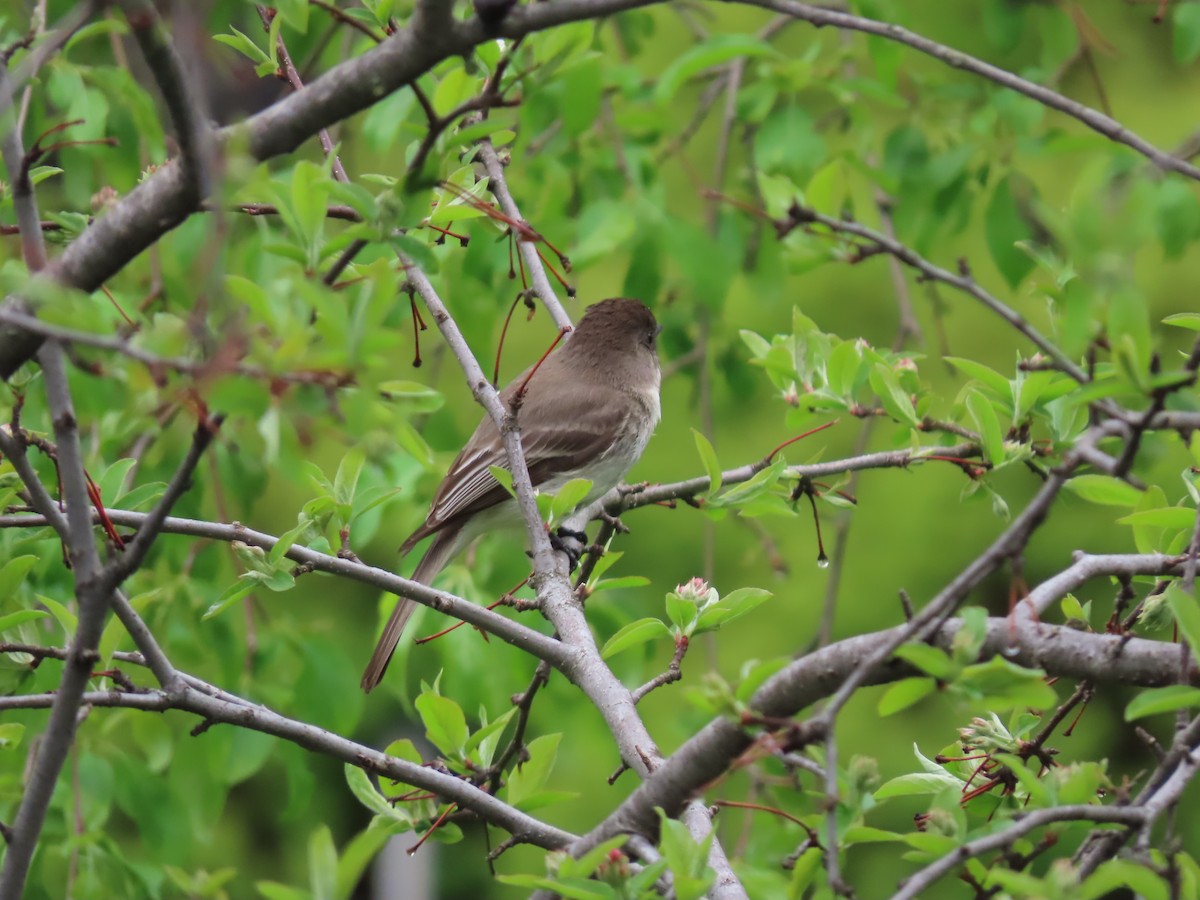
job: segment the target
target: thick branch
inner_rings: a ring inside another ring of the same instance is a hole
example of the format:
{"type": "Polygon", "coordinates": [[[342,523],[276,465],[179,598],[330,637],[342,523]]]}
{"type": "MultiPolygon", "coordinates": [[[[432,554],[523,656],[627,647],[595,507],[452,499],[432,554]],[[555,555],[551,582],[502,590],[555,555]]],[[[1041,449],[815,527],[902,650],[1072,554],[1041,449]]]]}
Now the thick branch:
{"type": "MultiPolygon", "coordinates": [[[[1159,687],[1179,682],[1179,664],[1176,646],[1149,640],[1079,632],[1067,627],[1004,618],[989,618],[987,634],[978,658],[987,660],[1000,653],[1016,664],[1068,678],[1159,687]]],[[[708,783],[719,776],[754,743],[754,735],[730,718],[718,718],[708,724],[670,756],[664,764],[644,781],[613,813],[569,850],[574,856],[617,834],[632,832],[653,834],[656,828],[656,806],[673,813],[708,783]]],[[[831,695],[855,673],[864,658],[873,658],[879,648],[890,646],[907,634],[906,625],[833,643],[797,660],[765,682],[749,703],[749,708],[764,718],[782,720],[831,695]]],[[[921,673],[895,659],[874,665],[863,677],[862,684],[880,684],[921,673]]],[[[962,622],[958,619],[943,623],[929,639],[932,644],[949,652],[962,622]]],[[[1189,674],[1189,682],[1200,685],[1200,673],[1193,664],[1189,674]]],[[[819,739],[819,730],[809,729],[808,739],[819,739]]]]}

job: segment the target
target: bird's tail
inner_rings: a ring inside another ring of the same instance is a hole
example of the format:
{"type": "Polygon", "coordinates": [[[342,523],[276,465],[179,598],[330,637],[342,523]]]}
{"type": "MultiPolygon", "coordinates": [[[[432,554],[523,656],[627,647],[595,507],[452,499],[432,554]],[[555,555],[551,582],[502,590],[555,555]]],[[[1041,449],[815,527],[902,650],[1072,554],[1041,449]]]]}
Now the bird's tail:
{"type": "MultiPolygon", "coordinates": [[[[380,683],[407,624],[418,604],[412,600],[400,597],[378,641],[362,677],[361,688],[368,693],[380,683]]],[[[429,585],[454,554],[457,530],[450,534],[448,529],[436,534],[432,542],[413,573],[412,580],[429,585]]]]}

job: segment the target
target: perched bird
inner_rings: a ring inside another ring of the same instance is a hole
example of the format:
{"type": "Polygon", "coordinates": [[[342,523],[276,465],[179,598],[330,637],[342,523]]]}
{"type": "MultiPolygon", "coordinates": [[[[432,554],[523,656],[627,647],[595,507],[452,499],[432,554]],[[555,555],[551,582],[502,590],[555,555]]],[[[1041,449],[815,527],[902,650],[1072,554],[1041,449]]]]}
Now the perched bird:
{"type": "MultiPolygon", "coordinates": [[[[533,487],[552,494],[574,477],[591,480],[593,488],[580,505],[587,504],[613,488],[640,457],[660,417],[660,372],[656,346],[660,327],[651,311],[637,299],[613,298],[591,305],[568,340],[538,367],[527,384],[517,415],[525,458],[533,487]]],[[[450,468],[437,491],[426,520],[399,548],[405,554],[430,534],[434,538],[413,573],[412,579],[428,585],[451,559],[482,533],[522,522],[517,503],[491,473],[490,466],[509,467],[498,427],[486,415],[450,468]]],[[[401,597],[386,625],[360,682],[367,693],[379,683],[416,604],[401,597]]],[[[532,368],[518,376],[500,394],[508,409],[532,368]]]]}

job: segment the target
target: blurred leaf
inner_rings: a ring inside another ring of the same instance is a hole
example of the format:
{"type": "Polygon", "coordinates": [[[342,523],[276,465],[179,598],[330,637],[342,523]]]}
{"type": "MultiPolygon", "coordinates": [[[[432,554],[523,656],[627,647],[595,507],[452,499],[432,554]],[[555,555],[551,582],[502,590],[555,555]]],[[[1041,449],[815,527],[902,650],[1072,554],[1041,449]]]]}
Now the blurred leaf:
{"type": "Polygon", "coordinates": [[[1176,62],[1185,65],[1190,64],[1200,57],[1200,6],[1194,3],[1183,2],[1172,5],[1172,27],[1173,51],[1176,62]]]}
{"type": "Polygon", "coordinates": [[[0,617],[0,632],[6,631],[31,621],[49,617],[49,613],[39,610],[23,610],[0,617]]]}
{"type": "Polygon", "coordinates": [[[38,557],[30,555],[23,555],[9,560],[0,570],[0,598],[10,598],[23,583],[31,570],[38,561],[38,557]]]}
{"type": "Polygon", "coordinates": [[[726,34],[714,36],[694,46],[673,60],[657,79],[654,92],[656,101],[661,105],[671,100],[681,87],[696,74],[733,59],[772,55],[778,53],[770,44],[749,35],[726,34]]]}
{"type": "Polygon", "coordinates": [[[699,430],[692,429],[696,447],[705,471],[711,482],[707,494],[714,495],[721,487],[723,474],[719,464],[712,444],[699,430]]]}
{"type": "Polygon", "coordinates": [[[510,772],[507,787],[507,802],[520,809],[526,808],[525,804],[543,788],[554,765],[562,735],[558,734],[547,734],[534,739],[527,746],[528,759],[510,772]]]}
{"type": "Polygon", "coordinates": [[[1008,177],[997,184],[986,212],[985,233],[989,249],[994,263],[1010,287],[1015,288],[1033,268],[1035,262],[1017,245],[1029,240],[1032,235],[1014,198],[1008,177]]]}
{"type": "Polygon", "coordinates": [[[639,619],[624,626],[605,643],[601,651],[601,657],[607,659],[635,645],[662,637],[669,636],[670,632],[666,625],[659,619],[646,617],[639,619]]]}
{"type": "Polygon", "coordinates": [[[415,706],[425,726],[426,734],[430,741],[444,753],[455,756],[460,755],[463,751],[469,735],[465,717],[460,706],[450,698],[427,691],[421,694],[415,702],[415,706]]]}
{"type": "Polygon", "coordinates": [[[1125,720],[1129,721],[1164,712],[1171,712],[1179,709],[1200,706],[1200,689],[1184,685],[1170,685],[1166,687],[1145,689],[1128,704],[1125,711],[1125,720]]]}
{"type": "Polygon", "coordinates": [[[1126,481],[1107,475],[1086,474],[1073,477],[1065,483],[1064,487],[1089,502],[1104,505],[1134,507],[1141,501],[1142,493],[1126,481]]]}
{"type": "Polygon", "coordinates": [[[584,478],[577,478],[567,481],[555,494],[551,507],[551,514],[554,520],[562,520],[577,508],[592,489],[592,482],[584,478]]]}
{"type": "Polygon", "coordinates": [[[905,709],[913,705],[936,690],[937,683],[933,678],[923,677],[914,677],[901,680],[889,686],[878,702],[877,710],[880,716],[888,716],[905,709]]]}

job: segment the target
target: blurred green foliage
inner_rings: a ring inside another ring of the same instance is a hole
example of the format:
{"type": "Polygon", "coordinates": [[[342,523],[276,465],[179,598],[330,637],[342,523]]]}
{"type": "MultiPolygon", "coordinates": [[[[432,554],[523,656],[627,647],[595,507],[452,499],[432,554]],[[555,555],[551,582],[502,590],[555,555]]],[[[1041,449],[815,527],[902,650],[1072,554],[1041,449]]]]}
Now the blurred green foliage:
{"type": "MultiPolygon", "coordinates": [[[[681,683],[649,694],[640,708],[666,754],[721,710],[722,682],[754,684],[816,639],[829,578],[839,577],[829,639],[900,623],[899,589],[923,604],[979,552],[1041,484],[1034,469],[1053,463],[1087,425],[1087,403],[1104,395],[1138,409],[1191,345],[1194,301],[1200,209],[1196,186],[1034,101],[882,39],[789,23],[762,34],[767,14],[728,3],[640,10],[530,36],[513,55],[505,88],[520,104],[438,138],[419,173],[406,172],[429,126],[410,89],[390,95],[334,132],[352,184],[337,183],[315,140],[287,159],[256,165],[232,141],[209,213],[195,214],[91,297],[57,292],[38,307],[44,320],[99,334],[129,333],[140,350],[210,363],[194,376],[79,347],[72,382],[91,472],[109,506],[146,510],[162,490],[203,408],[229,417],[176,514],[243,524],[331,553],[346,543],[367,563],[405,570],[394,549],[423,517],[433,488],[480,414],[434,330],[417,333],[397,249],[427,270],[487,371],[496,357],[501,383],[541,353],[556,334],[548,315],[517,309],[501,354],[497,339],[518,290],[503,226],[474,204],[491,198],[474,162],[475,141],[491,134],[525,218],[572,258],[576,318],[586,303],[615,294],[644,298],[663,322],[663,424],[632,478],[667,482],[758,461],[793,435],[836,417],[837,426],[789,447],[750,485],[712,485],[702,509],[639,508],[588,604],[589,621],[624,683],[637,686],[664,670],[680,637],[694,640],[681,683]],[[975,279],[1097,376],[1089,394],[1060,372],[1021,370],[1036,348],[968,296],[901,273],[921,332],[904,336],[890,264],[821,229],[774,230],[795,200],[828,215],[894,230],[901,241],[944,269],[966,260],[975,279]],[[961,442],[963,429],[979,439],[975,465],[932,462],[797,488],[783,465],[841,458],[866,449],[940,448],[961,442]],[[810,496],[829,544],[844,539],[844,566],[820,567],[810,496]],[[710,609],[672,589],[704,576],[724,599],[710,609]],[[332,289],[319,277],[357,240],[369,242],[332,289]],[[243,215],[239,204],[273,204],[276,215],[243,215]],[[359,222],[327,217],[330,205],[350,206],[359,222]],[[854,487],[854,512],[836,491],[854,487]]],[[[258,734],[219,725],[193,737],[188,716],[98,709],[89,713],[47,821],[27,896],[121,897],[348,897],[376,850],[395,832],[408,847],[446,810],[429,799],[388,805],[362,773],[258,734]]],[[[283,555],[163,535],[130,594],[178,667],[296,718],[420,760],[441,754],[457,772],[489,764],[535,661],[464,627],[428,644],[403,643],[382,690],[365,699],[357,675],[392,599],[318,573],[295,576],[283,555]]],[[[876,896],[986,822],[999,800],[958,804],[968,774],[932,762],[974,717],[1014,742],[1067,690],[1001,661],[975,662],[968,645],[960,656],[911,654],[922,675],[856,696],[840,719],[844,868],[861,896],[876,896]],[[935,824],[914,832],[912,815],[930,813],[935,824]]],[[[1195,115],[1200,3],[1179,2],[1155,25],[1152,4],[861,0],[853,11],[902,25],[1102,109],[1163,148],[1182,142],[1195,115]]],[[[106,12],[46,64],[31,87],[25,144],[73,119],[35,177],[50,240],[68,242],[170,155],[157,96],[117,13],[106,12]]],[[[1148,492],[1109,481],[1077,481],[1023,555],[1023,578],[1031,585],[1064,566],[1073,552],[1181,551],[1195,519],[1195,450],[1171,435],[1147,435],[1136,469],[1148,492]]],[[[584,832],[633,788],[633,775],[603,784],[620,759],[596,712],[557,674],[533,704],[528,759],[500,796],[565,828],[584,832]]],[[[287,91],[274,77],[277,57],[250,4],[220,0],[173,23],[218,119],[230,122],[287,91]]],[[[1007,755],[1033,805],[1084,801],[1152,764],[1122,717],[1133,691],[1105,690],[1095,698],[1048,781],[1007,755]]],[[[49,529],[0,532],[0,625],[5,640],[62,646],[73,627],[71,580],[49,529]]],[[[726,809],[720,834],[751,897],[801,896],[820,879],[820,854],[808,849],[782,869],[805,832],[759,811],[726,809]]],[[[519,846],[495,863],[506,889],[489,876],[482,828],[468,822],[436,828],[439,896],[515,896],[543,881],[543,852],[519,846]]],[[[303,0],[279,4],[275,27],[307,79],[374,43],[303,0]]],[[[517,539],[489,539],[445,572],[442,587],[489,604],[529,571],[517,539]]],[[[797,790],[769,760],[716,786],[714,796],[769,804],[820,828],[820,786],[797,790]]],[[[478,94],[507,49],[494,41],[417,79],[439,116],[478,94]]],[[[44,711],[7,711],[0,727],[0,820],[9,821],[44,711]]],[[[10,652],[0,657],[4,693],[53,691],[60,664],[10,652]]],[[[50,430],[36,368],[12,379],[2,403],[36,433],[50,430]]],[[[662,849],[684,895],[708,883],[687,838],[668,822],[662,849]]],[[[1063,606],[1066,617],[1102,630],[1116,591],[1100,583],[1063,606]]],[[[412,4],[368,1],[344,11],[382,39],[391,15],[403,26],[412,4]]],[[[1050,862],[998,885],[1016,895],[1071,884],[1050,862]]],[[[0,245],[0,286],[7,295],[28,283],[16,237],[0,245]]],[[[1138,700],[1160,734],[1194,694],[1138,700]]],[[[978,609],[1005,613],[1011,587],[1006,572],[974,593],[978,609]]],[[[558,864],[558,879],[586,879],[606,856],[558,864]]],[[[1114,863],[1088,890],[1147,876],[1114,863]]],[[[422,608],[409,632],[424,635],[448,624],[422,608]]],[[[0,42],[11,45],[29,24],[11,9],[0,42]]],[[[101,652],[133,648],[113,621],[101,652]]],[[[0,469],[4,505],[20,503],[9,467],[0,469]]],[[[1067,851],[1089,830],[1079,823],[1059,832],[1067,851]]],[[[1194,386],[1171,397],[1176,408],[1198,408],[1194,386]]],[[[932,896],[961,896],[949,878],[932,896]]],[[[1195,833],[1189,809],[1177,833],[1195,833]]],[[[72,4],[50,2],[51,21],[72,4]]]]}

